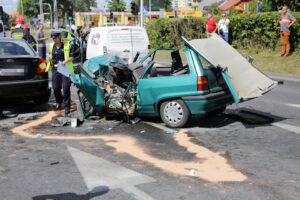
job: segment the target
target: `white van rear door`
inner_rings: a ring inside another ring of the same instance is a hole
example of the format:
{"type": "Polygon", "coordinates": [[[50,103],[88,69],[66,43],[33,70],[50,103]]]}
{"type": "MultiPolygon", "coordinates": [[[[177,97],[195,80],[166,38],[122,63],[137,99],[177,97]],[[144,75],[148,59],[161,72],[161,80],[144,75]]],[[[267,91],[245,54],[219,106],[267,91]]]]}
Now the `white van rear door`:
{"type": "Polygon", "coordinates": [[[111,53],[117,53],[121,57],[128,61],[128,63],[131,63],[137,52],[139,51],[141,56],[142,57],[147,54],[149,41],[147,36],[144,30],[140,28],[132,27],[125,27],[123,28],[118,28],[110,30],[108,34],[108,52],[111,53]]]}

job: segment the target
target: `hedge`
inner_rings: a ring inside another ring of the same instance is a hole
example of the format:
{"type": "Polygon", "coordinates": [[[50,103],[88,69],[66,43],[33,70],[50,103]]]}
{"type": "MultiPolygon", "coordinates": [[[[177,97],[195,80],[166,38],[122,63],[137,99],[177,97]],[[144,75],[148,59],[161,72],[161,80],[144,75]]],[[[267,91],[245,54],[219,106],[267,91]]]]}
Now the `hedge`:
{"type": "MultiPolygon", "coordinates": [[[[237,48],[258,48],[256,49],[265,48],[275,48],[279,41],[280,26],[278,22],[281,13],[277,12],[268,12],[270,13],[250,14],[245,14],[228,17],[230,21],[230,43],[237,48]]],[[[181,18],[173,19],[162,18],[155,20],[146,26],[152,48],[160,47],[169,48],[180,47],[183,45],[180,37],[183,36],[189,40],[199,38],[206,38],[205,26],[207,17],[203,17],[201,18],[181,18]]],[[[300,50],[300,12],[295,13],[294,11],[293,16],[298,20],[291,28],[291,36],[290,40],[293,48],[299,50],[300,50]]],[[[218,21],[221,17],[219,16],[214,16],[218,21]]]]}

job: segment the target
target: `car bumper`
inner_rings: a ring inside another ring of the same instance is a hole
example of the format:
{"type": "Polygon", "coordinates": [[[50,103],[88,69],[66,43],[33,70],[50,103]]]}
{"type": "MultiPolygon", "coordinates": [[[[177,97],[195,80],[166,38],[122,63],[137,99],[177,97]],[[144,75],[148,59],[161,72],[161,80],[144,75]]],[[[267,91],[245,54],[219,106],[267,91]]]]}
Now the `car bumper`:
{"type": "Polygon", "coordinates": [[[221,109],[234,102],[233,98],[229,91],[219,91],[221,92],[212,93],[205,95],[192,96],[188,96],[182,97],[182,98],[188,107],[192,115],[193,114],[203,114],[217,110],[221,109]]]}
{"type": "Polygon", "coordinates": [[[49,91],[48,79],[36,80],[32,79],[30,80],[10,81],[4,82],[0,82],[0,98],[1,100],[5,99],[18,98],[32,98],[47,95],[49,91]]]}

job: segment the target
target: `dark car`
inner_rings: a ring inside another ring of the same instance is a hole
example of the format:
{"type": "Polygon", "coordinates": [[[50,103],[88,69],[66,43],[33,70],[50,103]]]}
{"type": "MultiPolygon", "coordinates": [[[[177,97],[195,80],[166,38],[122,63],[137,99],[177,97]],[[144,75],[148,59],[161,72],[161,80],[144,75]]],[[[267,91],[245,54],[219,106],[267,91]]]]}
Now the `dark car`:
{"type": "Polygon", "coordinates": [[[32,48],[25,40],[21,39],[4,38],[0,38],[0,102],[5,102],[9,101],[13,99],[28,100],[33,100],[37,104],[43,104],[47,102],[50,96],[50,91],[48,83],[48,74],[49,73],[45,72],[46,68],[46,61],[38,56],[36,52],[32,48]]]}

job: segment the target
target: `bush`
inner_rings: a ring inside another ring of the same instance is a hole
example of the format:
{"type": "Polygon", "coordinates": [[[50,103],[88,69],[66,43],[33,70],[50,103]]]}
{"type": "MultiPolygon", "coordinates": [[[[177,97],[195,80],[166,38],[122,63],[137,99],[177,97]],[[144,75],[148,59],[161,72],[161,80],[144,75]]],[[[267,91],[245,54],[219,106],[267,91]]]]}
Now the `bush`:
{"type": "MultiPolygon", "coordinates": [[[[230,22],[230,43],[237,48],[246,48],[250,47],[259,49],[262,48],[275,48],[279,41],[280,26],[278,22],[281,13],[275,12],[268,12],[270,13],[250,14],[246,14],[233,16],[229,16],[230,22]]],[[[162,47],[167,48],[180,47],[183,45],[180,37],[183,36],[189,40],[193,39],[206,37],[205,25],[207,17],[203,17],[201,18],[188,18],[168,19],[162,18],[154,21],[146,27],[149,36],[150,42],[153,48],[162,47]]],[[[297,18],[297,22],[291,27],[291,36],[290,40],[294,48],[300,49],[300,13],[291,13],[297,18]]],[[[221,17],[219,16],[214,16],[218,21],[221,17]]]]}

